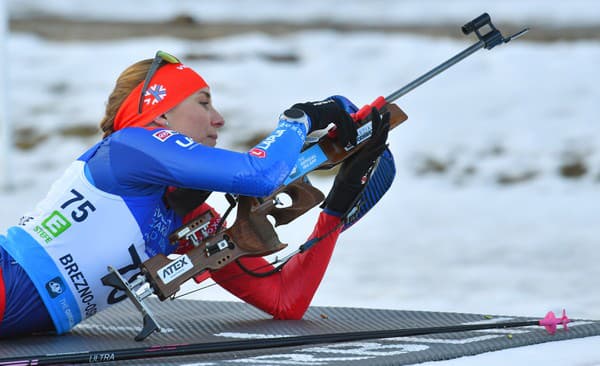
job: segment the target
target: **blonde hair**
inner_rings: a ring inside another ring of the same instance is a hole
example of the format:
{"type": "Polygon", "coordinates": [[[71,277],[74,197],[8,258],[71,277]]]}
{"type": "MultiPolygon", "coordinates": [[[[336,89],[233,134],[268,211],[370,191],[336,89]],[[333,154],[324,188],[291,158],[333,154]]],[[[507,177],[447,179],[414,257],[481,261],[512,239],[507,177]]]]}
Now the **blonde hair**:
{"type": "Polygon", "coordinates": [[[147,59],[135,63],[124,70],[118,77],[114,88],[109,97],[106,105],[105,114],[100,123],[100,128],[103,133],[103,138],[108,136],[114,132],[114,120],[118,111],[122,104],[136,86],[145,79],[147,73],[152,63],[153,59],[147,59]]]}

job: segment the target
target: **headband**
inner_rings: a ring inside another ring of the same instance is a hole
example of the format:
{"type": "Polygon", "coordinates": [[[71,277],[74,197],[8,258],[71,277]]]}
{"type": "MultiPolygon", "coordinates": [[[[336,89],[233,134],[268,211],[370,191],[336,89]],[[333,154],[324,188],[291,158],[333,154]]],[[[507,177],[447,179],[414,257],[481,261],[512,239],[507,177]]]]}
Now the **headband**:
{"type": "Polygon", "coordinates": [[[144,81],[140,82],[131,92],[123,102],[120,107],[115,117],[113,128],[116,131],[128,127],[138,126],[141,127],[145,126],[156,118],[167,112],[198,90],[208,86],[208,85],[202,77],[190,68],[180,63],[167,63],[158,69],[152,78],[144,95],[142,110],[141,114],[138,109],[141,92],[144,81]]]}

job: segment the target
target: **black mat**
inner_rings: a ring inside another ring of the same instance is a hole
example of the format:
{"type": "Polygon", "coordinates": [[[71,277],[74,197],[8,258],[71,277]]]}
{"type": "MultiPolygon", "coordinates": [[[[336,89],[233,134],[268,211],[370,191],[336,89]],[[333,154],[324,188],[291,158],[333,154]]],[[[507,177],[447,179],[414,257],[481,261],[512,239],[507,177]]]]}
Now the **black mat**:
{"type": "MultiPolygon", "coordinates": [[[[217,342],[274,337],[421,327],[433,327],[484,322],[535,320],[530,318],[472,314],[328,307],[311,307],[302,321],[276,321],[260,311],[244,303],[183,300],[160,302],[149,298],[148,302],[163,329],[162,333],[155,333],[141,343],[133,340],[141,325],[140,315],[127,300],[79,325],[69,334],[61,336],[42,336],[0,341],[0,365],[3,358],[62,353],[84,352],[181,344],[217,342]]],[[[347,343],[325,344],[256,350],[119,361],[118,365],[172,365],[193,364],[197,366],[224,365],[402,365],[439,360],[546,342],[600,335],[600,322],[579,320],[570,324],[568,333],[561,329],[554,335],[550,335],[541,327],[536,326],[507,329],[484,330],[397,338],[366,340],[347,343]]]]}

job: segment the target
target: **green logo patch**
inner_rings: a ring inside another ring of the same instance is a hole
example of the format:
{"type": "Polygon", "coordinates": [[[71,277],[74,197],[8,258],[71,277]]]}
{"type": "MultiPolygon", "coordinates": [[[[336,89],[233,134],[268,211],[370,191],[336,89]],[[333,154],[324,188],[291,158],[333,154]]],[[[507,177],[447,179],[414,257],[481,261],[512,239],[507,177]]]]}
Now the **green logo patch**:
{"type": "Polygon", "coordinates": [[[69,228],[71,224],[62,214],[55,210],[49,217],[44,220],[41,224],[42,227],[55,238],[57,237],[69,228]]]}

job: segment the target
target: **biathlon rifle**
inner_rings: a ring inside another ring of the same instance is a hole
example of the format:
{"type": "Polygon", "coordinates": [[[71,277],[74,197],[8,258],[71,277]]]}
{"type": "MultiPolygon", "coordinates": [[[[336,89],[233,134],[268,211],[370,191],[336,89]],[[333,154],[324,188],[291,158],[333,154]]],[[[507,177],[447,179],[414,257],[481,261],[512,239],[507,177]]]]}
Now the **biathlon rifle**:
{"type": "Polygon", "coordinates": [[[386,97],[380,96],[351,116],[359,126],[356,147],[342,147],[334,140],[334,130],[308,140],[290,174],[281,187],[268,197],[226,196],[230,204],[215,233],[210,233],[209,226],[214,217],[210,210],[175,231],[169,238],[171,244],[177,245],[182,241],[191,243],[194,247],[185,254],[173,260],[162,254],[154,256],[141,264],[141,273],[131,282],[126,281],[116,269],[108,267],[109,274],[102,279],[103,284],[124,290],[143,316],[143,328],[135,339],[142,340],[155,331],[160,331],[160,327],[143,301],[147,297],[154,294],[162,301],[173,296],[183,283],[205,271],[217,270],[243,256],[265,256],[281,250],[286,247],[279,239],[274,227],[287,224],[319,204],[324,198],[323,193],[310,184],[306,174],[319,169],[329,169],[339,164],[362,148],[370,136],[373,129],[369,118],[373,107],[381,114],[390,112],[390,128],[395,128],[409,117],[393,102],[455,64],[483,48],[490,50],[494,47],[520,37],[530,29],[526,28],[508,37],[504,37],[492,23],[489,15],[485,13],[461,27],[465,35],[475,33],[479,41],[386,97]],[[230,228],[223,228],[224,219],[237,203],[236,221],[230,228]],[[281,195],[288,196],[292,203],[286,207],[281,207],[280,200],[281,195]],[[268,220],[268,216],[274,217],[275,225],[268,220]]]}

